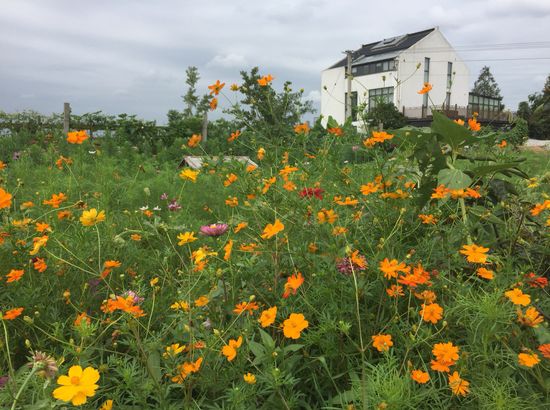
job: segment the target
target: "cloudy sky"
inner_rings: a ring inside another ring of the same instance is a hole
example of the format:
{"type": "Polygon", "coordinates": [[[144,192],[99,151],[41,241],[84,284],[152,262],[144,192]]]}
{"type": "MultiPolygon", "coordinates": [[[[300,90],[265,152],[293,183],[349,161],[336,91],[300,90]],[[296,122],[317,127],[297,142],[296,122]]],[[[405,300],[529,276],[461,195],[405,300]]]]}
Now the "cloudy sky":
{"type": "Polygon", "coordinates": [[[489,65],[501,89],[505,104],[513,109],[529,94],[542,89],[546,77],[550,72],[550,0],[394,0],[390,1],[344,0],[278,0],[272,1],[242,0],[94,0],[0,0],[0,110],[10,112],[30,109],[45,113],[62,111],[63,101],[70,102],[74,112],[79,114],[101,110],[109,114],[128,113],[164,122],[168,109],[183,109],[181,97],[186,92],[185,71],[188,66],[197,66],[201,74],[199,90],[206,92],[206,86],[219,79],[228,83],[239,82],[239,70],[259,66],[263,74],[272,73],[276,87],[289,79],[319,106],[320,72],[341,58],[343,50],[360,48],[361,44],[437,26],[466,61],[472,73],[472,85],[482,65],[489,65]]]}

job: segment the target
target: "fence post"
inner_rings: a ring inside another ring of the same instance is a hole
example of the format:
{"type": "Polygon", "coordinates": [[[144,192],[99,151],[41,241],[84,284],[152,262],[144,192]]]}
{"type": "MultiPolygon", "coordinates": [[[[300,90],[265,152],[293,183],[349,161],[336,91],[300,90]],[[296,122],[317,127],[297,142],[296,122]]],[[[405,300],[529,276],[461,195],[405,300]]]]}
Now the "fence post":
{"type": "Polygon", "coordinates": [[[71,112],[70,103],[65,102],[64,105],[64,113],[63,126],[63,130],[64,134],[67,134],[69,132],[70,124],[70,114],[71,112]]]}

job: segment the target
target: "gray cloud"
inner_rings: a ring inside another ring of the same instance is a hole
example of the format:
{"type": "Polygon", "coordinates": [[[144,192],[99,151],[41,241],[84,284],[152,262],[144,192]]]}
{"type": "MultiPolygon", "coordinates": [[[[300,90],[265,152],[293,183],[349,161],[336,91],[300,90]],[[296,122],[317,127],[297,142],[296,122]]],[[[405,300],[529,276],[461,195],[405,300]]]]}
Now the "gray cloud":
{"type": "MultiPolygon", "coordinates": [[[[263,73],[274,74],[276,87],[289,79],[318,105],[321,71],[340,59],[344,49],[357,49],[361,44],[438,25],[451,44],[460,48],[460,53],[470,67],[472,84],[483,65],[489,65],[502,90],[505,104],[512,109],[531,92],[540,91],[549,70],[549,60],[533,60],[532,57],[550,57],[550,49],[493,49],[477,50],[471,45],[550,41],[550,2],[533,0],[441,0],[395,1],[379,3],[357,1],[283,0],[276,2],[259,2],[250,0],[164,1],[131,0],[82,2],[71,0],[0,0],[0,110],[9,111],[31,109],[47,113],[61,110],[63,101],[70,101],[74,112],[81,113],[99,110],[113,114],[126,112],[163,122],[168,108],[182,109],[181,97],[185,92],[185,68],[196,65],[201,73],[200,92],[207,92],[206,86],[218,79],[227,83],[239,82],[239,71],[257,65],[263,73]]],[[[222,108],[230,103],[222,98],[220,104],[222,108]]]]}

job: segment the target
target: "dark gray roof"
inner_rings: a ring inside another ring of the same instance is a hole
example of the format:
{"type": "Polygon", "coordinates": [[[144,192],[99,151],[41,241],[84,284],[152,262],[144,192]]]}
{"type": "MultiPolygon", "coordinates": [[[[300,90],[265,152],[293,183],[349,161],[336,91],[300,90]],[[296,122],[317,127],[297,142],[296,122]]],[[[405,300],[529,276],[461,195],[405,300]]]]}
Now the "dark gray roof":
{"type": "MultiPolygon", "coordinates": [[[[385,54],[391,54],[399,51],[408,49],[429,34],[435,30],[435,28],[431,28],[426,30],[395,37],[395,42],[389,41],[387,46],[381,46],[381,43],[387,40],[382,40],[364,45],[359,49],[353,52],[352,57],[354,61],[368,57],[385,54]]],[[[347,60],[346,56],[344,58],[329,68],[345,67],[347,60]]]]}

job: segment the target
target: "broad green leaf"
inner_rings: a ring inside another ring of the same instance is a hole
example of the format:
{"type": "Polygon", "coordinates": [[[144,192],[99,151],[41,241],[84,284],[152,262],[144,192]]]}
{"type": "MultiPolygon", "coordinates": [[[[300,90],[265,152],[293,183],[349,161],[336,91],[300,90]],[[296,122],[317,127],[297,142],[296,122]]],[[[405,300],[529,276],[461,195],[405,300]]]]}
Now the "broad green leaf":
{"type": "Polygon", "coordinates": [[[506,162],[508,163],[503,163],[488,165],[480,166],[473,169],[470,171],[477,177],[481,177],[491,173],[506,171],[514,171],[519,172],[527,177],[529,177],[517,168],[518,162],[506,162]]]}
{"type": "Polygon", "coordinates": [[[159,352],[155,350],[150,353],[147,358],[147,367],[151,375],[155,380],[155,381],[160,382],[162,377],[162,375],[160,365],[160,354],[159,352]]]}
{"type": "Polygon", "coordinates": [[[443,141],[450,145],[453,151],[455,151],[461,146],[465,144],[471,144],[477,141],[476,139],[468,129],[456,123],[437,111],[433,111],[433,115],[432,130],[439,135],[443,141]]]}
{"type": "Polygon", "coordinates": [[[260,334],[263,345],[267,347],[269,351],[270,350],[273,350],[275,347],[275,342],[272,338],[268,333],[261,329],[259,329],[260,334]]]}
{"type": "Polygon", "coordinates": [[[254,341],[249,341],[248,345],[253,354],[255,355],[257,359],[262,359],[265,355],[265,350],[263,346],[263,345],[254,341]]]}
{"type": "Polygon", "coordinates": [[[451,189],[463,189],[469,187],[473,180],[466,174],[462,171],[457,169],[443,169],[439,171],[437,179],[438,179],[438,184],[442,184],[451,189]]]}

